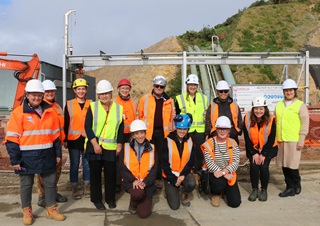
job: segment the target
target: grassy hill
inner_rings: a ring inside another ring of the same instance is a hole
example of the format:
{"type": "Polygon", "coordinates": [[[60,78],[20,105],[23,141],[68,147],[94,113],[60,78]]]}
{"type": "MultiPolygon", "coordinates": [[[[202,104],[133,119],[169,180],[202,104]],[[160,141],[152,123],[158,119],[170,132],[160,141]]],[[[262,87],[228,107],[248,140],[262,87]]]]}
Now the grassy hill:
{"type": "MultiPolygon", "coordinates": [[[[319,17],[320,19],[320,3],[316,0],[299,0],[284,4],[273,4],[262,1],[258,1],[246,9],[240,11],[236,14],[229,18],[223,23],[212,27],[208,26],[199,31],[189,31],[177,37],[169,37],[144,50],[144,52],[173,52],[187,50],[187,46],[197,45],[204,50],[211,50],[211,39],[212,35],[218,35],[220,39],[220,44],[224,50],[246,52],[259,52],[268,50],[274,52],[288,52],[299,51],[301,47],[305,45],[320,46],[319,17]]],[[[114,86],[123,77],[127,77],[133,82],[133,98],[138,99],[145,93],[150,91],[153,77],[156,75],[161,74],[165,76],[170,80],[180,75],[180,66],[161,66],[131,67],[128,66],[124,67],[106,67],[87,73],[97,77],[97,81],[102,78],[108,78],[114,86]]],[[[279,83],[283,68],[283,65],[240,65],[231,67],[237,83],[244,84],[250,83],[262,84],[279,83]]],[[[289,66],[289,73],[290,77],[295,78],[299,75],[300,67],[296,66],[289,66]]],[[[310,77],[311,87],[311,95],[319,96],[319,92],[314,88],[312,79],[310,77]]],[[[210,23],[210,20],[203,23],[210,23]]]]}

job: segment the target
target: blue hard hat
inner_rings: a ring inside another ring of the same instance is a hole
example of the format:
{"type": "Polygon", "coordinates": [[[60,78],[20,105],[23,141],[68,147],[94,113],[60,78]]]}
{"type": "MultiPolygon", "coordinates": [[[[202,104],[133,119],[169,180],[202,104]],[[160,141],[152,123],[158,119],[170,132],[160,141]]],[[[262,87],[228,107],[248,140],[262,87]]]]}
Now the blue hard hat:
{"type": "Polygon", "coordinates": [[[192,115],[190,114],[179,114],[181,115],[176,115],[174,119],[175,127],[179,129],[189,129],[191,127],[192,123],[192,115]]]}

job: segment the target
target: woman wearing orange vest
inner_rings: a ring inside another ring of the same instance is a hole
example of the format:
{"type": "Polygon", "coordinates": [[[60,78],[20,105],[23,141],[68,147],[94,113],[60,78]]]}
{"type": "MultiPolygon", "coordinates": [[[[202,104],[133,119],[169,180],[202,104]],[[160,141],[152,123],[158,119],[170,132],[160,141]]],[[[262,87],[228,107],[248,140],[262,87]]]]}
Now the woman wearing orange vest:
{"type": "Polygon", "coordinates": [[[243,129],[246,147],[246,155],[250,162],[250,176],[252,191],[248,199],[250,201],[254,201],[258,198],[260,202],[261,201],[267,201],[267,190],[270,176],[269,169],[270,162],[277,154],[278,149],[276,139],[276,131],[275,116],[270,116],[265,97],[259,96],[254,98],[251,111],[246,114],[244,118],[244,123],[245,125],[243,129]],[[259,177],[261,182],[261,189],[260,194],[258,190],[259,177]]]}
{"type": "Polygon", "coordinates": [[[11,163],[16,174],[20,174],[20,191],[21,203],[23,211],[23,221],[24,225],[33,225],[34,219],[32,212],[32,189],[34,182],[34,174],[41,174],[45,190],[46,217],[61,221],[65,219],[64,215],[59,213],[56,202],[56,164],[59,164],[62,156],[58,117],[51,106],[43,100],[43,95],[44,91],[41,80],[33,79],[27,82],[25,90],[26,92],[26,97],[22,104],[13,110],[8,123],[5,141],[6,147],[9,154],[11,163]]]}
{"type": "Polygon", "coordinates": [[[72,191],[72,195],[73,199],[77,200],[82,198],[82,195],[78,189],[78,176],[80,161],[80,157],[82,157],[83,176],[83,180],[84,184],[83,191],[85,197],[90,198],[90,171],[89,167],[88,162],[84,156],[84,144],[86,136],[84,125],[85,121],[85,117],[87,112],[90,105],[90,101],[86,99],[88,85],[85,79],[81,78],[77,78],[73,83],[72,87],[76,96],[74,99],[67,101],[64,111],[64,118],[65,120],[64,129],[66,137],[64,144],[64,148],[68,148],[69,152],[70,166],[70,183],[72,191]]]}
{"type": "Polygon", "coordinates": [[[225,195],[227,200],[228,206],[235,208],[240,206],[241,202],[241,197],[239,189],[237,182],[237,178],[236,171],[239,165],[240,158],[240,154],[239,147],[236,142],[236,141],[229,137],[231,127],[231,123],[228,117],[224,116],[220,116],[216,121],[215,125],[217,133],[217,136],[209,139],[203,144],[201,146],[204,156],[206,166],[209,173],[209,179],[210,191],[212,195],[211,202],[212,207],[218,207],[220,202],[220,196],[223,191],[225,195]]]}
{"type": "MultiPolygon", "coordinates": [[[[57,88],[56,87],[54,83],[50,80],[46,80],[42,82],[42,83],[44,90],[44,101],[45,101],[50,105],[51,105],[58,117],[60,130],[60,139],[62,143],[65,138],[65,136],[63,128],[64,122],[64,118],[62,109],[59,104],[55,101],[55,96],[57,88]]],[[[41,175],[37,173],[37,183],[39,199],[38,200],[38,205],[42,207],[46,207],[45,200],[45,193],[41,175]]],[[[57,185],[61,174],[62,166],[62,158],[61,161],[57,164],[56,169],[56,188],[58,192],[58,188],[57,185]]],[[[57,192],[56,197],[56,201],[59,202],[65,202],[67,201],[67,197],[63,196],[57,192]]]]}
{"type": "Polygon", "coordinates": [[[157,166],[156,155],[154,147],[146,138],[146,130],[147,128],[144,122],[140,120],[134,120],[131,124],[130,129],[133,138],[130,143],[126,143],[120,153],[120,171],[123,178],[123,187],[130,195],[129,213],[136,214],[141,218],[147,218],[152,213],[152,198],[156,193],[155,178],[156,180],[157,166]]]}
{"type": "Polygon", "coordinates": [[[229,85],[226,81],[222,80],[217,83],[216,88],[218,92],[218,96],[211,102],[206,112],[206,119],[205,134],[210,137],[218,135],[217,134],[215,123],[219,116],[224,116],[228,117],[231,122],[232,127],[230,130],[230,138],[234,139],[239,144],[238,136],[242,135],[242,129],[243,125],[242,116],[238,105],[229,95],[229,89],[230,91],[229,85]]]}
{"type": "Polygon", "coordinates": [[[188,198],[188,193],[192,192],[196,186],[196,182],[192,172],[191,171],[194,165],[195,159],[195,152],[192,140],[188,133],[188,131],[192,124],[192,114],[180,114],[175,117],[174,120],[176,130],[170,133],[166,139],[163,147],[162,156],[162,164],[164,183],[165,190],[165,194],[168,204],[171,209],[175,210],[179,209],[180,205],[180,196],[179,192],[181,192],[181,202],[183,206],[190,207],[190,201],[188,198]]]}

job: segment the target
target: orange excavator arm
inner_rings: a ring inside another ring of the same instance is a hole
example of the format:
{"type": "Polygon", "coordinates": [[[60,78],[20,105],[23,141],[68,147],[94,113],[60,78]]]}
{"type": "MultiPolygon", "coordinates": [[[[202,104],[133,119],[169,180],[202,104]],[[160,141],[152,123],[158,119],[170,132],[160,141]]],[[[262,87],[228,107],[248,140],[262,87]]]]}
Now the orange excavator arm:
{"type": "MultiPolygon", "coordinates": [[[[13,109],[20,105],[22,101],[24,96],[26,83],[31,79],[37,79],[40,71],[40,61],[37,55],[38,54],[34,54],[33,53],[32,58],[29,62],[25,62],[17,60],[3,59],[0,58],[0,71],[1,69],[8,70],[13,70],[15,71],[13,75],[18,81],[15,97],[13,105],[13,109]]],[[[6,56],[10,55],[19,56],[29,56],[31,55],[26,55],[8,54],[5,52],[0,52],[0,56],[6,56]]]]}

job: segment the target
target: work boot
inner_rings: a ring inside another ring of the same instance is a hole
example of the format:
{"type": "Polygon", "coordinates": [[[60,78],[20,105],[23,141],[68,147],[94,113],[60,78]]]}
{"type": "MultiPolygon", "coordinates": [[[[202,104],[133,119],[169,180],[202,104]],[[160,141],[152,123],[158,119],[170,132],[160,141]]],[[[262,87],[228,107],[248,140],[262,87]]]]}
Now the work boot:
{"type": "Polygon", "coordinates": [[[182,192],[181,193],[181,202],[183,206],[189,207],[191,204],[189,199],[188,198],[188,193],[182,192]]]}
{"type": "Polygon", "coordinates": [[[32,213],[32,208],[30,207],[27,207],[23,208],[23,224],[26,225],[32,225],[34,221],[34,219],[32,213]]]}
{"type": "Polygon", "coordinates": [[[259,201],[267,201],[267,190],[265,189],[261,189],[261,191],[259,195],[259,201]]]}
{"type": "Polygon", "coordinates": [[[72,191],[72,195],[73,199],[78,200],[82,198],[82,197],[78,189],[78,186],[76,185],[72,185],[71,187],[72,191]]]}
{"type": "MultiPolygon", "coordinates": [[[[56,202],[58,202],[63,203],[68,201],[67,197],[60,195],[62,194],[57,193],[56,196],[56,202]]],[[[38,204],[39,206],[39,203],[38,204]]]]}
{"type": "Polygon", "coordinates": [[[214,207],[219,207],[220,201],[220,195],[213,195],[211,198],[211,205],[214,207]]]}
{"type": "Polygon", "coordinates": [[[38,206],[45,208],[46,207],[45,198],[46,197],[43,197],[39,196],[38,200],[38,204],[37,202],[38,206]]]}
{"type": "Polygon", "coordinates": [[[258,189],[257,188],[253,188],[253,189],[249,197],[248,198],[249,201],[255,201],[258,196],[258,189]]]}
{"type": "Polygon", "coordinates": [[[89,183],[85,183],[84,186],[83,192],[85,197],[86,198],[90,198],[90,184],[89,183]]]}
{"type": "Polygon", "coordinates": [[[196,188],[200,187],[199,186],[200,177],[199,174],[195,173],[194,174],[193,173],[196,184],[196,188]]]}
{"type": "Polygon", "coordinates": [[[46,218],[50,219],[54,219],[58,221],[62,221],[66,219],[65,215],[61,214],[57,208],[57,204],[55,204],[50,207],[46,207],[46,218]]]}

